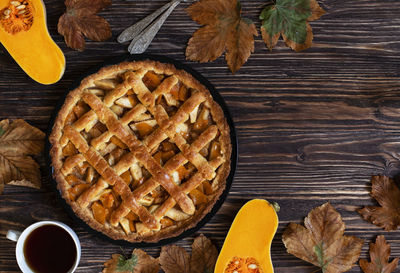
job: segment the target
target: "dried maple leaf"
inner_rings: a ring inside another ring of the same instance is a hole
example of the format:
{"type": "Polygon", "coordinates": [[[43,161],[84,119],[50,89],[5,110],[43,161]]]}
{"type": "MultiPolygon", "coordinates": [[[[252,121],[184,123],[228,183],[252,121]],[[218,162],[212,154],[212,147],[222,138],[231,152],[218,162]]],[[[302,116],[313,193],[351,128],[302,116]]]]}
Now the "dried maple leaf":
{"type": "Polygon", "coordinates": [[[190,6],[187,10],[192,19],[198,23],[205,26],[195,32],[189,41],[186,51],[186,58],[193,61],[206,62],[213,61],[223,54],[226,49],[225,57],[231,71],[234,73],[246,62],[252,52],[254,52],[254,36],[258,36],[255,25],[249,20],[241,17],[241,6],[239,1],[235,0],[200,0],[190,6]]]}
{"type": "Polygon", "coordinates": [[[102,41],[106,40],[112,36],[110,25],[104,18],[96,15],[97,13],[111,4],[111,0],[93,0],[89,1],[85,0],[66,0],[65,3],[66,7],[66,11],[60,18],[58,24],[58,32],[63,36],[68,47],[81,51],[84,50],[85,44],[84,36],[95,41],[102,41]]]}
{"type": "Polygon", "coordinates": [[[195,239],[192,245],[192,254],[191,256],[181,247],[175,245],[171,245],[162,247],[161,252],[159,259],[162,269],[167,273],[210,273],[214,272],[214,268],[218,257],[218,252],[215,246],[211,242],[208,238],[201,234],[201,235],[196,238],[195,239]]]}
{"type": "Polygon", "coordinates": [[[261,31],[263,39],[267,47],[271,50],[277,43],[281,34],[286,44],[294,50],[299,51],[309,48],[312,44],[313,36],[312,29],[308,22],[319,19],[325,12],[319,5],[316,0],[273,0],[263,10],[260,15],[262,22],[261,31]]]}
{"type": "Polygon", "coordinates": [[[131,259],[126,259],[123,255],[113,254],[111,259],[104,263],[105,269],[104,267],[103,273],[113,273],[117,272],[122,273],[158,273],[160,268],[158,260],[150,256],[145,252],[139,249],[135,249],[132,253],[131,259]]]}
{"type": "Polygon", "coordinates": [[[388,231],[391,230],[396,230],[400,225],[400,190],[395,183],[393,179],[382,175],[372,176],[371,180],[372,184],[371,195],[381,206],[368,206],[361,209],[357,210],[361,215],[364,219],[378,226],[383,228],[388,231]]]}
{"type": "Polygon", "coordinates": [[[41,183],[39,166],[29,155],[39,154],[43,150],[45,133],[23,121],[25,120],[18,119],[10,124],[9,120],[4,120],[0,121],[0,194],[2,193],[4,184],[8,184],[40,188],[41,183]]]}
{"type": "Polygon", "coordinates": [[[392,262],[388,263],[391,249],[389,244],[386,241],[384,236],[382,235],[377,237],[375,244],[370,242],[370,254],[371,260],[370,264],[366,259],[361,259],[359,262],[361,269],[366,273],[389,273],[395,271],[398,265],[399,258],[395,258],[392,262]]]}
{"type": "Polygon", "coordinates": [[[159,259],[160,264],[162,269],[167,273],[190,273],[190,255],[181,247],[174,245],[170,245],[162,247],[159,259]]]}
{"type": "Polygon", "coordinates": [[[213,273],[214,269],[218,256],[218,252],[215,246],[211,242],[208,238],[201,234],[200,236],[195,239],[192,245],[192,253],[190,261],[191,273],[213,273]]]}
{"type": "Polygon", "coordinates": [[[328,202],[312,210],[304,220],[305,227],[291,222],[285,231],[282,238],[288,253],[292,254],[301,259],[320,267],[324,273],[338,273],[350,270],[358,259],[364,241],[354,236],[344,236],[345,225],[342,220],[340,215],[328,202]]]}

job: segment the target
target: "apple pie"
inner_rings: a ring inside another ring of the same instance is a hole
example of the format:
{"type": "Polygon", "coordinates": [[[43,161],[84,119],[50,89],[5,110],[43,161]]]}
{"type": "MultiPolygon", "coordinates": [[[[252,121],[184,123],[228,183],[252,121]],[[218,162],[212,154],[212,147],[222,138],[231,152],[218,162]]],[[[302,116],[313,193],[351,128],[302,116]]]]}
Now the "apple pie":
{"type": "Polygon", "coordinates": [[[196,225],[213,207],[225,188],[226,179],[230,171],[231,146],[229,128],[223,112],[218,103],[214,101],[209,91],[190,74],[169,64],[148,60],[122,63],[105,67],[98,72],[85,78],[78,87],[69,93],[56,118],[50,137],[53,172],[60,193],[78,217],[85,221],[88,225],[114,239],[120,239],[132,242],[155,242],[165,238],[173,237],[196,225]]]}

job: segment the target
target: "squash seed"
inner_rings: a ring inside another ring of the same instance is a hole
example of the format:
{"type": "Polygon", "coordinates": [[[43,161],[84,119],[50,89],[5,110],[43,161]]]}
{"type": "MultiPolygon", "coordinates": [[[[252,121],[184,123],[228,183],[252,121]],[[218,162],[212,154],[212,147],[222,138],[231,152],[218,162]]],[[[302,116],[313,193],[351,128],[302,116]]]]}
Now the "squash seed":
{"type": "Polygon", "coordinates": [[[20,5],[16,7],[16,9],[21,10],[21,9],[25,9],[26,7],[26,5],[20,5]]]}
{"type": "Polygon", "coordinates": [[[248,265],[248,268],[251,269],[256,269],[257,267],[257,265],[255,264],[252,264],[248,265]]]}
{"type": "Polygon", "coordinates": [[[10,3],[15,6],[16,6],[16,7],[21,5],[22,4],[18,1],[11,1],[10,3]]]}
{"type": "Polygon", "coordinates": [[[4,10],[3,14],[6,16],[10,14],[11,12],[11,10],[7,9],[5,10],[4,10]]]}

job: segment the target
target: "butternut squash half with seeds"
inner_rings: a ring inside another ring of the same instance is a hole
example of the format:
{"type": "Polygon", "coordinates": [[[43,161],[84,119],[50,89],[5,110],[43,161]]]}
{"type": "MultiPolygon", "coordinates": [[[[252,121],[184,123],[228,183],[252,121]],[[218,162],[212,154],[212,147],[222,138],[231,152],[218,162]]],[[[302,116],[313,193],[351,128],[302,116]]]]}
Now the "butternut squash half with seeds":
{"type": "Polygon", "coordinates": [[[40,0],[0,0],[0,41],[18,64],[32,79],[42,84],[51,84],[57,82],[63,75],[65,68],[65,58],[62,52],[52,39],[49,34],[46,23],[46,12],[44,3],[40,0]]]}
{"type": "Polygon", "coordinates": [[[214,273],[273,273],[274,271],[271,259],[270,247],[278,226],[278,219],[275,207],[265,200],[255,199],[248,202],[240,209],[233,222],[226,238],[216,264],[214,273]]]}

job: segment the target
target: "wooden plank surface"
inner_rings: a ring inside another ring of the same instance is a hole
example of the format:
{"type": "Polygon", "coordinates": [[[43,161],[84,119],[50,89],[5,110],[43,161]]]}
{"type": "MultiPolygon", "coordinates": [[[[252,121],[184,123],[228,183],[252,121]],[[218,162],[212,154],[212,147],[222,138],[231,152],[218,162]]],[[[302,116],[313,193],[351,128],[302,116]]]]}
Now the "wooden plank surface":
{"type": "MultiPolygon", "coordinates": [[[[226,101],[236,126],[239,142],[239,163],[231,191],[226,201],[215,217],[199,231],[210,237],[220,249],[235,212],[249,199],[262,198],[278,202],[281,207],[279,228],[272,245],[272,258],[277,273],[290,272],[316,272],[316,268],[286,253],[281,240],[282,232],[289,222],[301,222],[311,209],[328,201],[341,213],[346,224],[348,234],[366,239],[361,257],[367,258],[368,242],[383,233],[392,245],[392,256],[400,258],[400,231],[386,232],[362,220],[355,210],[365,205],[376,204],[369,196],[371,174],[381,173],[396,177],[400,172],[400,0],[324,0],[319,2],[328,13],[319,20],[311,23],[314,33],[314,47],[297,54],[280,42],[272,52],[268,52],[259,36],[256,41],[256,49],[246,64],[234,75],[230,73],[222,56],[213,63],[200,64],[186,61],[184,54],[186,44],[191,35],[199,26],[187,16],[185,9],[190,3],[182,3],[173,13],[146,52],[165,55],[190,65],[211,81],[226,101]]],[[[67,69],[61,81],[51,86],[38,85],[24,74],[4,48],[0,46],[0,118],[22,118],[43,130],[47,129],[49,118],[58,100],[80,74],[108,59],[126,53],[126,45],[120,45],[115,41],[118,34],[126,27],[155,10],[167,1],[113,0],[113,5],[101,14],[110,21],[113,31],[113,38],[103,43],[88,41],[85,52],[76,52],[66,47],[61,36],[56,31],[57,20],[64,10],[63,0],[45,0],[48,13],[48,24],[51,35],[61,47],[67,59],[67,69]]],[[[103,263],[114,253],[121,253],[120,246],[91,235],[71,220],[58,202],[49,181],[44,178],[42,189],[38,190],[8,186],[0,197],[0,272],[18,272],[14,251],[15,244],[4,238],[8,229],[20,230],[33,222],[43,219],[55,219],[65,222],[76,230],[82,243],[82,259],[77,272],[101,272],[103,263]]],[[[260,0],[248,1],[242,0],[243,14],[259,24],[258,16],[265,2],[260,0]]],[[[177,243],[188,249],[193,240],[192,236],[177,243]]],[[[145,249],[155,256],[159,254],[160,248],[145,249]]],[[[43,177],[48,172],[41,158],[43,177]]],[[[132,247],[124,247],[125,253],[131,253],[132,247]]],[[[349,272],[361,272],[357,265],[349,272]]]]}

